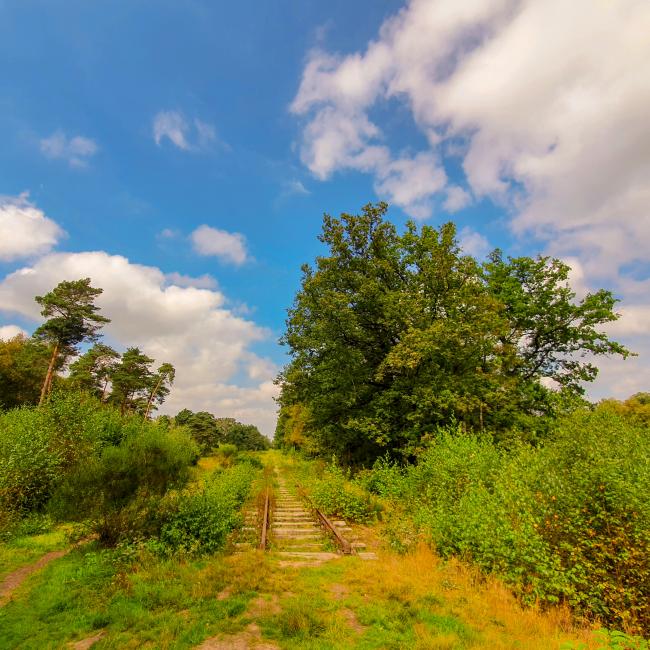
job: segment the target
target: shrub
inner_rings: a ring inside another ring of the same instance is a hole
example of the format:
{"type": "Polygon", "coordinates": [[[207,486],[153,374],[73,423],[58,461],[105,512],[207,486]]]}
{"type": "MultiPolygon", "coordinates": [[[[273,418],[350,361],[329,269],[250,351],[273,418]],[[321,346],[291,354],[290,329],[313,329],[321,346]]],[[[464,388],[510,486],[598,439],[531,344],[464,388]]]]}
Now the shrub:
{"type": "Polygon", "coordinates": [[[310,487],[311,496],[315,505],[328,514],[359,522],[369,521],[377,515],[380,509],[378,502],[360,485],[351,482],[344,472],[336,463],[332,462],[324,473],[322,478],[313,480],[310,487]]]}
{"type": "MultiPolygon", "coordinates": [[[[650,629],[650,505],[646,496],[650,485],[650,438],[646,425],[602,409],[592,412],[585,409],[559,420],[551,439],[538,449],[518,445],[505,454],[485,439],[447,433],[421,455],[417,466],[408,469],[399,492],[401,503],[410,503],[411,516],[442,555],[458,554],[505,578],[526,601],[552,602],[566,601],[581,613],[596,615],[611,626],[637,632],[650,629]]],[[[392,470],[381,464],[377,469],[377,477],[364,477],[364,483],[382,491],[386,477],[392,470]]]]}
{"type": "Polygon", "coordinates": [[[370,492],[384,498],[398,498],[404,495],[406,488],[405,478],[406,474],[405,470],[396,463],[392,461],[388,456],[378,458],[374,463],[371,470],[362,470],[355,477],[355,482],[370,492]]]}
{"type": "Polygon", "coordinates": [[[154,514],[158,498],[169,488],[182,486],[189,478],[189,467],[197,459],[198,447],[183,431],[141,421],[141,431],[129,434],[119,445],[105,447],[100,454],[77,466],[61,485],[53,502],[52,509],[61,516],[76,517],[91,517],[95,522],[96,529],[104,543],[112,544],[121,540],[151,534],[155,526],[154,514]]]}
{"type": "Polygon", "coordinates": [[[120,416],[119,412],[102,404],[95,398],[80,393],[61,393],[53,395],[42,407],[23,407],[0,414],[0,509],[17,513],[38,509],[46,503],[57,486],[71,469],[80,462],[96,456],[106,446],[117,445],[126,437],[135,435],[143,428],[143,419],[138,416],[120,416]]]}
{"type": "Polygon", "coordinates": [[[227,534],[242,523],[241,506],[249,493],[251,484],[257,472],[250,463],[242,463],[221,471],[215,471],[198,492],[189,490],[169,494],[161,504],[161,516],[162,524],[160,538],[163,545],[170,550],[194,553],[213,552],[221,548],[225,542],[227,534]]]}

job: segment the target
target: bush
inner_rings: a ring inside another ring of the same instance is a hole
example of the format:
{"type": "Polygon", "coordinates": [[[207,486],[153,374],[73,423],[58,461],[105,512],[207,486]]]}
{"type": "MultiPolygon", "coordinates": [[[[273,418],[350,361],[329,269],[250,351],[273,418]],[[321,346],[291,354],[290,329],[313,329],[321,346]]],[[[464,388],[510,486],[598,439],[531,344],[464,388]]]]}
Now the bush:
{"type": "Polygon", "coordinates": [[[162,522],[160,540],[166,549],[193,553],[210,553],[219,549],[224,545],[227,534],[242,523],[241,507],[249,493],[251,484],[258,471],[249,463],[242,463],[232,467],[214,472],[199,492],[188,490],[170,494],[161,504],[161,518],[162,522]]]}
{"type": "Polygon", "coordinates": [[[370,492],[384,498],[398,498],[406,493],[406,487],[405,478],[406,474],[405,470],[396,463],[392,461],[388,456],[378,458],[374,463],[371,470],[362,470],[355,477],[355,482],[370,492]]]}
{"type": "MultiPolygon", "coordinates": [[[[580,613],[596,615],[609,625],[635,632],[650,630],[650,505],[647,495],[650,484],[650,438],[646,425],[601,409],[594,412],[581,410],[559,421],[551,439],[542,448],[515,447],[505,454],[486,439],[447,433],[420,456],[418,465],[408,469],[395,493],[402,504],[409,503],[413,520],[443,555],[458,554],[505,578],[526,601],[568,602],[580,613]]],[[[380,464],[363,482],[378,492],[390,496],[389,479],[396,469],[380,464]]]]}
{"type": "Polygon", "coordinates": [[[118,411],[102,404],[95,398],[80,393],[60,393],[55,395],[41,407],[23,407],[0,414],[0,510],[21,513],[41,508],[47,501],[68,472],[80,462],[96,456],[106,446],[117,445],[126,437],[135,435],[143,428],[143,419],[138,416],[121,416],[118,411]]]}
{"type": "Polygon", "coordinates": [[[313,480],[310,486],[311,497],[316,507],[328,514],[338,516],[355,522],[366,522],[376,517],[380,509],[378,502],[360,485],[353,483],[336,463],[332,462],[327,468],[322,478],[313,480]]]}
{"type": "Polygon", "coordinates": [[[154,515],[158,499],[170,488],[182,486],[188,479],[190,466],[198,457],[198,448],[188,435],[177,429],[167,430],[165,426],[141,421],[141,431],[129,434],[119,445],[105,447],[100,454],[77,466],[60,486],[52,505],[52,510],[60,516],[77,518],[89,517],[94,520],[96,529],[104,543],[113,544],[122,540],[152,534],[156,527],[154,515]]]}

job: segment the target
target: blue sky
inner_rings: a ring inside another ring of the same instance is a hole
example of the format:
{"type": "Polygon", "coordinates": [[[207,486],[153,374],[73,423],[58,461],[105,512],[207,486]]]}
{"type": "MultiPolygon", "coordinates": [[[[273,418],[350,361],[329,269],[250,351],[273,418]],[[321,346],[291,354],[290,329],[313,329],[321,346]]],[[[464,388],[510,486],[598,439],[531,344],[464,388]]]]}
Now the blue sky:
{"type": "Polygon", "coordinates": [[[623,298],[624,317],[612,331],[642,351],[630,382],[630,366],[609,362],[594,394],[628,393],[645,388],[650,374],[645,358],[650,226],[647,210],[648,166],[647,108],[650,52],[641,35],[650,24],[648,9],[629,1],[613,7],[578,1],[574,6],[536,0],[468,3],[461,12],[451,0],[341,2],[40,2],[0,0],[0,279],[0,332],[30,331],[39,321],[30,299],[65,274],[96,274],[105,286],[105,312],[114,319],[106,337],[118,347],[136,343],[161,360],[171,360],[181,369],[170,410],[187,405],[255,421],[269,434],[273,427],[272,377],[285,359],[277,341],[300,276],[300,265],[315,258],[322,212],[357,211],[366,201],[389,200],[391,218],[401,225],[409,216],[432,225],[455,219],[468,250],[479,255],[497,245],[512,254],[554,253],[572,263],[578,293],[605,285],[623,298]],[[541,25],[559,26],[555,39],[539,37],[541,25]],[[172,313],[174,304],[189,306],[187,323],[172,313]],[[603,100],[616,87],[616,103],[603,100]],[[152,305],[152,317],[137,306],[152,305]]]}

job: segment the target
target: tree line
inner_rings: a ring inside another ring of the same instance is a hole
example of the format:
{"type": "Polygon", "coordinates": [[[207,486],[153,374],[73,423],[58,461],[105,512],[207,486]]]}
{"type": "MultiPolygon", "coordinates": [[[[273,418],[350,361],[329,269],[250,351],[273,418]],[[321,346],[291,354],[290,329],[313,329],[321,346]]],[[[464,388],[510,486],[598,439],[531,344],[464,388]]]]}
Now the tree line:
{"type": "Polygon", "coordinates": [[[7,341],[0,341],[0,407],[5,409],[37,403],[41,406],[50,394],[54,384],[83,390],[95,395],[105,402],[117,405],[122,413],[137,412],[149,417],[152,411],[162,404],[169,392],[175,377],[175,368],[167,361],[154,370],[154,359],[147,356],[137,347],[129,347],[122,355],[106,344],[99,343],[100,329],[111,320],[100,313],[95,301],[104,290],[91,286],[91,278],[63,281],[47,294],[35,297],[35,301],[42,307],[41,314],[47,320],[29,337],[19,335],[7,341]],[[91,347],[79,356],[79,346],[85,343],[92,343],[91,347]],[[69,367],[69,375],[63,378],[60,373],[69,367]]]}

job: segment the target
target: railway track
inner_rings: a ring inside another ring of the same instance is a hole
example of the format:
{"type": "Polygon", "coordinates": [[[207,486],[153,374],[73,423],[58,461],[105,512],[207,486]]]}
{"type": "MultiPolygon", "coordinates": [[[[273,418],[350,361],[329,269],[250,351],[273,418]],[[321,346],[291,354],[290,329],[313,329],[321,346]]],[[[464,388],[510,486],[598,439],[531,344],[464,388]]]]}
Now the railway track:
{"type": "Polygon", "coordinates": [[[356,554],[365,559],[376,559],[375,553],[365,553],[365,544],[353,541],[351,537],[352,530],[343,520],[332,520],[313,505],[298,486],[289,484],[279,472],[276,477],[278,488],[274,493],[267,487],[262,498],[258,500],[257,527],[251,526],[254,514],[251,510],[246,513],[247,523],[242,530],[248,533],[249,541],[241,546],[251,547],[250,534],[255,529],[258,535],[257,548],[273,553],[277,557],[280,566],[313,566],[345,555],[356,554]]]}

